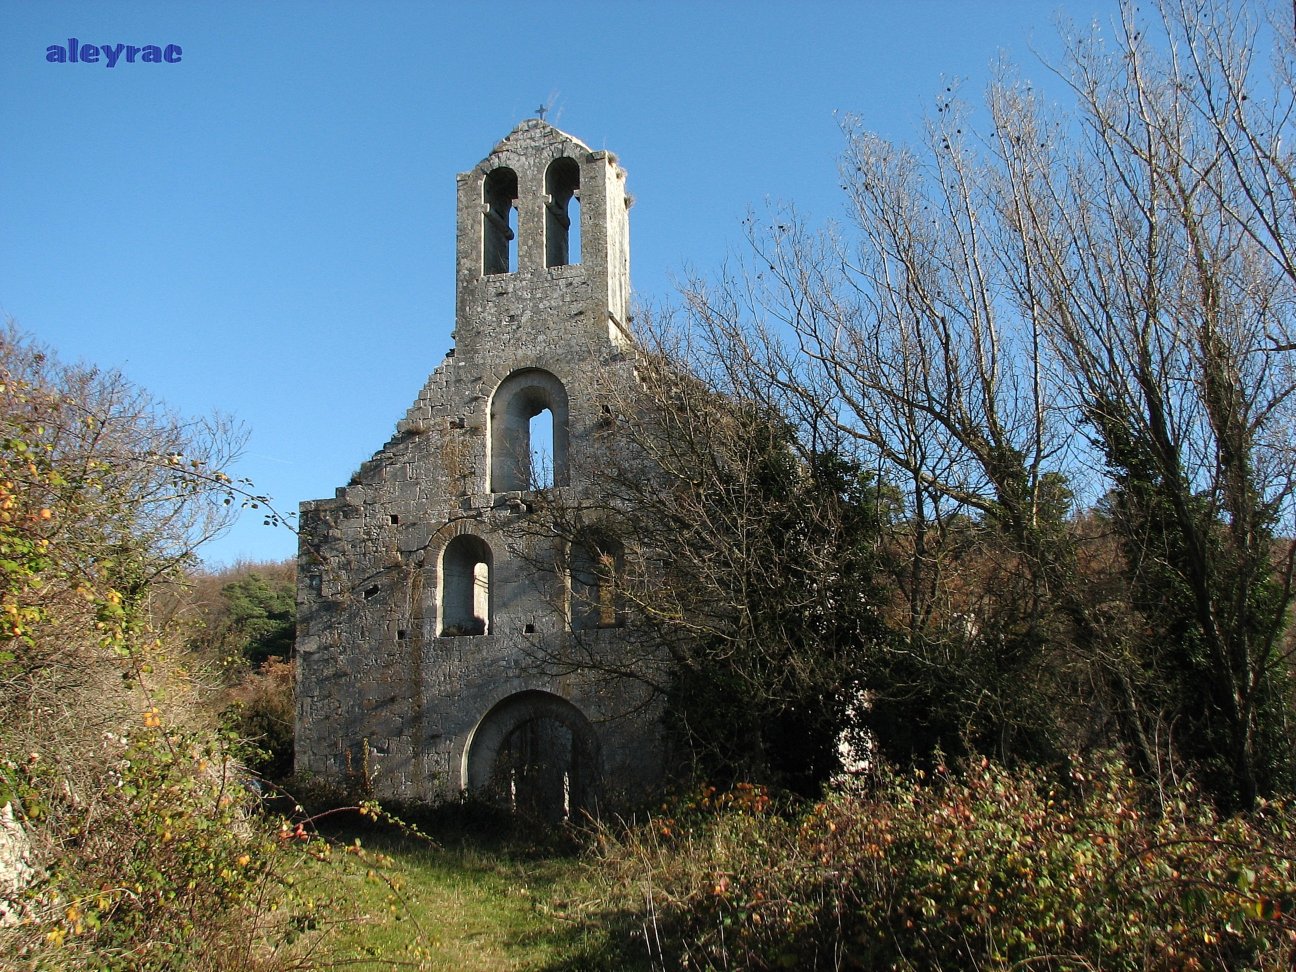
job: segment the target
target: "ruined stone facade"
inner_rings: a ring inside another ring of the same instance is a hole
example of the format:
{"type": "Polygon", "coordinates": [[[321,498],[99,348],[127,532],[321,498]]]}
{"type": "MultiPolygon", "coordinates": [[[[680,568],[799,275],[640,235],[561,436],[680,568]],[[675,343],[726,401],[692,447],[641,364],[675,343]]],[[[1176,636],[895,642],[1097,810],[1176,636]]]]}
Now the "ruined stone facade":
{"type": "Polygon", "coordinates": [[[597,403],[598,382],[630,366],[628,224],[625,173],[607,151],[596,151],[538,119],[519,124],[478,166],[458,177],[456,345],[431,375],[391,439],[333,498],[302,503],[298,599],[296,769],[335,781],[367,782],[380,797],[430,801],[468,790],[554,816],[641,790],[660,774],[658,730],[652,708],[633,680],[609,679],[561,662],[572,638],[613,654],[624,635],[616,604],[615,551],[573,550],[537,534],[531,510],[541,496],[579,505],[608,456],[609,423],[597,403]]]}

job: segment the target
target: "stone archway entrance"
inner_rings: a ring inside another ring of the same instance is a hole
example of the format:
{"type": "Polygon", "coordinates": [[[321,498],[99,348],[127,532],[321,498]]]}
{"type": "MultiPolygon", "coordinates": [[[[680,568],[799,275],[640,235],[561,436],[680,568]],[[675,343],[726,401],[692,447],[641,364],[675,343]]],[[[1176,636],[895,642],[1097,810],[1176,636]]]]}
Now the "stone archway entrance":
{"type": "Polygon", "coordinates": [[[540,691],[527,691],[510,696],[493,707],[477,726],[468,747],[464,777],[470,793],[528,815],[551,822],[572,818],[595,807],[600,780],[597,738],[590,723],[575,706],[556,695],[540,691]]]}

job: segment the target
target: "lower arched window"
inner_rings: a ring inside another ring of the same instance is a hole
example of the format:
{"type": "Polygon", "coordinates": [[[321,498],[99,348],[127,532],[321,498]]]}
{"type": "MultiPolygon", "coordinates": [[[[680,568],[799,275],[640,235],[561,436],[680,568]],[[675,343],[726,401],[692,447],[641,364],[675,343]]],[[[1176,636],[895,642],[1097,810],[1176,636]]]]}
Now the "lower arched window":
{"type": "Polygon", "coordinates": [[[622,590],[623,555],[621,546],[611,539],[601,539],[574,544],[570,549],[570,619],[572,629],[577,631],[620,626],[623,622],[622,590]]]}
{"type": "Polygon", "coordinates": [[[441,636],[481,635],[489,632],[491,608],[491,587],[492,559],[489,545],[479,537],[466,534],[453,538],[442,554],[441,573],[441,636]]]}

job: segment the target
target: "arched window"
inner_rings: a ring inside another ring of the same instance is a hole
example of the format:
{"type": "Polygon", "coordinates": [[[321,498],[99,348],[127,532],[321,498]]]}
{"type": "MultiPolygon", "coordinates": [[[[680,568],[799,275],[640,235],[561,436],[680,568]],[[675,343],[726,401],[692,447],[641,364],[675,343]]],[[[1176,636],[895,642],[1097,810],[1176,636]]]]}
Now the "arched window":
{"type": "Polygon", "coordinates": [[[580,208],[579,203],[580,171],[577,161],[569,157],[562,157],[551,163],[546,172],[545,187],[548,198],[546,205],[546,266],[551,267],[580,263],[580,208]]]}
{"type": "Polygon", "coordinates": [[[488,634],[490,622],[492,557],[489,546],[481,537],[465,534],[454,538],[443,550],[441,566],[441,637],[488,634]]]}
{"type": "Polygon", "coordinates": [[[623,573],[623,548],[613,540],[601,537],[572,545],[570,552],[570,618],[572,630],[577,631],[620,626],[624,621],[620,590],[623,573]]]}
{"type": "Polygon", "coordinates": [[[483,274],[508,273],[516,269],[516,249],[511,245],[516,236],[513,227],[513,215],[518,194],[518,181],[516,173],[510,168],[500,167],[488,173],[483,183],[483,274]]]}
{"type": "Polygon", "coordinates": [[[568,476],[568,399],[563,385],[552,373],[539,369],[527,369],[510,374],[498,387],[493,397],[490,415],[491,427],[490,490],[495,493],[566,485],[568,476]]]}

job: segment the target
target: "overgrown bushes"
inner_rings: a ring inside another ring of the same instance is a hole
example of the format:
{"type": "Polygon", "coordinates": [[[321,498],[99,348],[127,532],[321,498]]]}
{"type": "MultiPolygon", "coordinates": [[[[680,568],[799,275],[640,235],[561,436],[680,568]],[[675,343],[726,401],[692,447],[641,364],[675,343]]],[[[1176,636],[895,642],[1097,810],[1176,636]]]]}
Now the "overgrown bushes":
{"type": "Polygon", "coordinates": [[[254,671],[246,673],[231,690],[233,700],[223,713],[224,722],[244,742],[243,757],[247,767],[263,778],[280,781],[292,774],[294,754],[294,663],[271,657],[254,671]]]}
{"type": "Polygon", "coordinates": [[[208,718],[203,684],[194,678],[174,619],[162,606],[173,603],[196,546],[227,522],[229,509],[253,500],[222,471],[241,440],[226,423],[178,418],[119,374],[63,363],[13,330],[0,331],[0,732],[0,802],[22,869],[0,881],[9,919],[0,928],[0,965],[11,961],[42,969],[230,969],[284,967],[282,947],[294,936],[291,920],[314,921],[311,902],[285,892],[300,840],[280,839],[276,822],[248,813],[253,798],[240,782],[247,774],[208,718]]]}
{"type": "Polygon", "coordinates": [[[243,786],[244,773],[214,737],[162,730],[155,710],[148,710],[134,739],[109,734],[97,754],[108,771],[88,782],[93,789],[70,793],[59,786],[63,771],[34,752],[19,764],[10,759],[0,769],[0,800],[13,800],[20,806],[44,873],[21,900],[23,920],[2,937],[14,958],[55,967],[112,970],[266,968],[273,940],[284,940],[292,919],[291,908],[304,904],[287,894],[294,857],[283,853],[269,821],[251,813],[255,798],[243,786]]]}
{"type": "Polygon", "coordinates": [[[648,826],[602,837],[601,865],[618,878],[614,894],[646,911],[649,944],[665,967],[724,969],[1147,969],[1290,968],[1296,953],[1296,829],[1288,803],[1271,802],[1244,816],[1221,818],[1189,785],[1161,795],[1166,811],[1154,817],[1129,772],[1115,763],[1075,770],[1063,784],[1030,770],[1009,771],[984,761],[957,773],[886,775],[866,786],[839,791],[795,814],[780,814],[754,789],[716,810],[717,799],[708,793],[648,826]]]}

